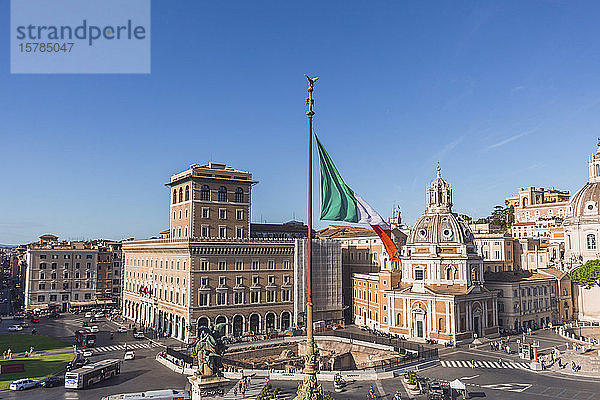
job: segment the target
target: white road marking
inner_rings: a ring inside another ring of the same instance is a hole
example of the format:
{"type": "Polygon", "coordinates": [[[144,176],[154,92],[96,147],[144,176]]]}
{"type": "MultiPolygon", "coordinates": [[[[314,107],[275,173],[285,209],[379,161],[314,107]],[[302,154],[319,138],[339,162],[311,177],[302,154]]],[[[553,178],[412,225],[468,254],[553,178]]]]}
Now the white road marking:
{"type": "Polygon", "coordinates": [[[481,375],[475,375],[470,377],[465,377],[459,378],[462,380],[469,380],[474,379],[480,376],[481,375]]]}

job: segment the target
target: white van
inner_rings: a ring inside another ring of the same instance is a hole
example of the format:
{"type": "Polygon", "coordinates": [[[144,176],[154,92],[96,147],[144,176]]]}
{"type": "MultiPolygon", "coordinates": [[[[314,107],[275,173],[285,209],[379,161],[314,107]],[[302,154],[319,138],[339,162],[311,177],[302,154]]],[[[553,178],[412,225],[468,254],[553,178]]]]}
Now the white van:
{"type": "Polygon", "coordinates": [[[102,400],[145,400],[149,399],[154,400],[190,400],[191,398],[189,392],[181,390],[166,389],[164,390],[158,390],[134,393],[119,394],[102,397],[102,400]]]}

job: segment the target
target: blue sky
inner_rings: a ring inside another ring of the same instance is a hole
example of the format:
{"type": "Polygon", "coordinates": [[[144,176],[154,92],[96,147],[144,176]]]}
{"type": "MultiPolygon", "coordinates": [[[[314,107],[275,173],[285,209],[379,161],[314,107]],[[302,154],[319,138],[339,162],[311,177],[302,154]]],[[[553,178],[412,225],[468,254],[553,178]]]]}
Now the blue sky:
{"type": "Polygon", "coordinates": [[[438,160],[444,177],[454,186],[454,211],[482,217],[520,187],[539,186],[575,191],[587,181],[587,159],[600,135],[600,97],[599,4],[595,2],[534,1],[492,2],[383,2],[179,1],[153,0],[152,5],[152,72],[148,75],[11,75],[9,53],[9,1],[0,1],[0,19],[4,34],[0,40],[0,124],[2,189],[0,199],[0,243],[21,243],[34,240],[42,233],[53,233],[67,239],[149,237],[168,226],[169,194],[163,183],[192,163],[223,162],[250,172],[261,182],[254,187],[252,221],[284,222],[293,218],[306,220],[306,120],[304,103],[306,83],[303,73],[317,75],[315,129],[348,184],[386,217],[394,204],[400,205],[405,222],[412,223],[424,209],[426,185],[434,178],[438,160]]]}

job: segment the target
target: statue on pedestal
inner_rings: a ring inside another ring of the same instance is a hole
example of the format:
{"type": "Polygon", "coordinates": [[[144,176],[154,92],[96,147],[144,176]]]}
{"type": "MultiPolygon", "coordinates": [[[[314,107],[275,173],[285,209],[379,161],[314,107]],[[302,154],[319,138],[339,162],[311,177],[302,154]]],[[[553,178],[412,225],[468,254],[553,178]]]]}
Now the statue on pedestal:
{"type": "Polygon", "coordinates": [[[227,323],[220,323],[211,328],[204,326],[198,328],[198,339],[195,345],[195,351],[198,362],[198,369],[195,374],[200,377],[217,376],[221,375],[222,371],[222,359],[225,349],[222,339],[224,335],[224,329],[227,323]]]}

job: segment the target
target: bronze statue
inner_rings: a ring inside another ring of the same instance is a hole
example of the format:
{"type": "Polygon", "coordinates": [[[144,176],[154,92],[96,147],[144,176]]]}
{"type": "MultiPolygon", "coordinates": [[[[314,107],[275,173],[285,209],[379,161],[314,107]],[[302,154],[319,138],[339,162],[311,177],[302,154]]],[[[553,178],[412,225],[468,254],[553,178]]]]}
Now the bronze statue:
{"type": "Polygon", "coordinates": [[[196,375],[201,376],[207,376],[220,375],[222,368],[222,359],[225,349],[222,339],[224,335],[224,329],[227,324],[225,323],[220,323],[212,328],[202,326],[198,328],[198,339],[195,345],[195,351],[198,362],[198,370],[196,371],[196,375]]]}

